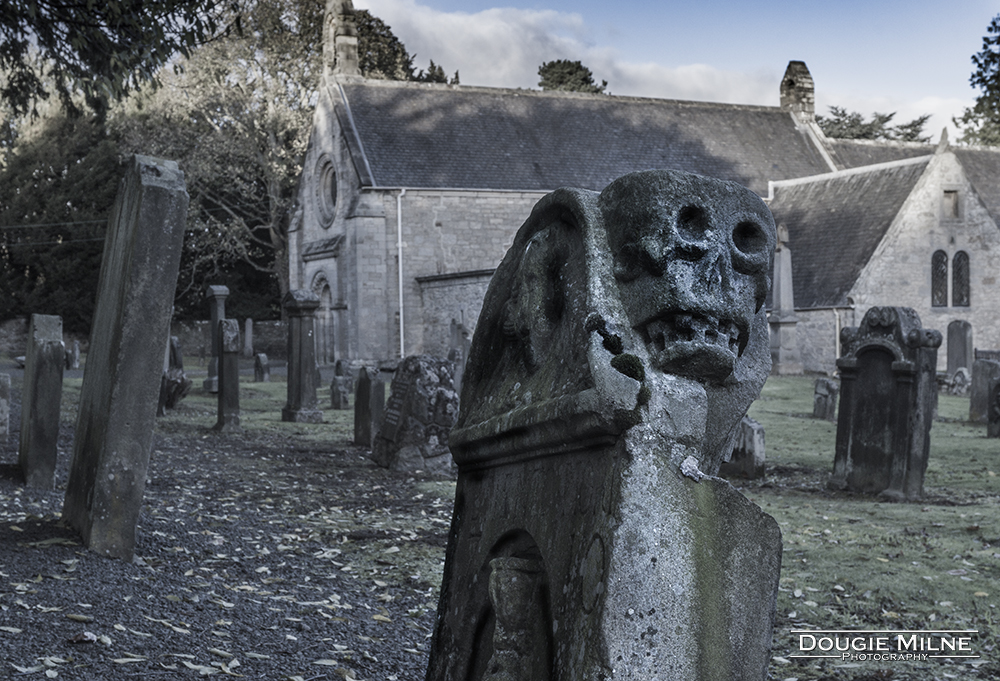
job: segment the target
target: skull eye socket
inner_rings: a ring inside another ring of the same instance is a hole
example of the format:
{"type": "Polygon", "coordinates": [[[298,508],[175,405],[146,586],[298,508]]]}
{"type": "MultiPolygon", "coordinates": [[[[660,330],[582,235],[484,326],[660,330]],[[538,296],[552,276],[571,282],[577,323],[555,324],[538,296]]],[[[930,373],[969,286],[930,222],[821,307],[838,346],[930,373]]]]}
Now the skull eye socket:
{"type": "Polygon", "coordinates": [[[739,251],[748,256],[766,255],[767,247],[767,239],[763,229],[755,223],[750,221],[743,221],[736,225],[733,231],[733,243],[739,251]]]}
{"type": "Polygon", "coordinates": [[[708,232],[712,229],[707,215],[704,209],[698,206],[686,206],[679,211],[677,226],[678,232],[681,238],[687,241],[702,241],[708,232]]]}

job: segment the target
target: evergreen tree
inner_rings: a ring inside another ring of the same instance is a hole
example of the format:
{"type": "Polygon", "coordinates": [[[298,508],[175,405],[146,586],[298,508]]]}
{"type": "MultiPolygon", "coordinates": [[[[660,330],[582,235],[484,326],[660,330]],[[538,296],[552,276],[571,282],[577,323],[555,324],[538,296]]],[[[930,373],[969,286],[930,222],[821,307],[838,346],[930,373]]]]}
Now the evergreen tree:
{"type": "Polygon", "coordinates": [[[980,93],[973,107],[965,109],[961,117],[953,118],[953,123],[959,127],[961,134],[959,140],[964,143],[996,146],[1000,145],[1000,14],[992,19],[987,29],[987,34],[983,39],[982,51],[971,57],[975,68],[970,78],[970,84],[979,89],[980,93]]]}
{"type": "Polygon", "coordinates": [[[592,93],[603,93],[607,87],[607,81],[603,81],[600,86],[596,85],[591,70],[578,61],[562,60],[545,62],[539,67],[538,74],[541,78],[538,84],[544,90],[570,91],[592,93]]]}
{"type": "Polygon", "coordinates": [[[895,126],[889,125],[896,113],[874,113],[870,120],[865,120],[864,116],[858,112],[848,112],[844,107],[830,106],[830,117],[816,115],[816,121],[827,137],[841,139],[889,140],[928,143],[930,138],[922,135],[924,127],[931,115],[921,116],[909,122],[895,126]]]}

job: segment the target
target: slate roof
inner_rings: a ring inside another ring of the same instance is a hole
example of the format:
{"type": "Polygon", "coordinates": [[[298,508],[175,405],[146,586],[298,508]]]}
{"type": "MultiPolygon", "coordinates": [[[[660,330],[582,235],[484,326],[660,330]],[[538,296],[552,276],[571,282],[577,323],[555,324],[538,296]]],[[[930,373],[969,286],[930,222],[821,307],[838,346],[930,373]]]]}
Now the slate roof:
{"type": "Polygon", "coordinates": [[[964,169],[966,176],[981,199],[995,222],[1000,226],[1000,148],[952,147],[953,151],[964,169]]]}
{"type": "Polygon", "coordinates": [[[934,153],[936,145],[929,144],[883,141],[840,139],[827,138],[825,145],[831,157],[839,169],[849,169],[918,157],[934,153]]]}
{"type": "Polygon", "coordinates": [[[797,127],[791,114],[779,108],[600,95],[375,81],[341,83],[349,115],[339,116],[356,130],[375,186],[549,191],[565,185],[599,190],[625,172],[655,168],[679,169],[739,182],[763,196],[769,181],[819,174],[830,170],[804,131],[797,127]]]}
{"type": "Polygon", "coordinates": [[[776,224],[784,223],[788,229],[793,271],[793,286],[796,309],[846,305],[848,293],[927,166],[932,156],[923,157],[774,184],[774,198],[769,202],[776,224]]]}

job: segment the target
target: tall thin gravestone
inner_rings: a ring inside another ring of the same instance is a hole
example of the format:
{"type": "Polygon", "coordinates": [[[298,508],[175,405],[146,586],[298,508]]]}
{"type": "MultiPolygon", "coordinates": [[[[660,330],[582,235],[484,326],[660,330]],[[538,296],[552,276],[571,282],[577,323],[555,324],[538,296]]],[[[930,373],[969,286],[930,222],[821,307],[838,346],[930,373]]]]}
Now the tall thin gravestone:
{"type": "Polygon", "coordinates": [[[203,389],[207,392],[214,393],[218,391],[219,335],[219,322],[225,318],[225,302],[230,292],[228,287],[220,285],[211,285],[206,288],[205,298],[209,307],[210,316],[211,354],[208,366],[207,378],[203,381],[203,389]]]}
{"type": "Polygon", "coordinates": [[[86,545],[97,553],[130,560],[135,549],[135,531],[146,481],[163,359],[163,339],[167,337],[179,267],[188,203],[183,175],[175,162],[135,155],[122,181],[108,224],[74,442],[74,451],[62,516],[69,525],[80,532],[86,545]]]}
{"type": "Polygon", "coordinates": [[[254,356],[253,347],[253,322],[252,318],[246,318],[244,325],[244,340],[242,353],[245,358],[251,358],[254,356]]]}
{"type": "Polygon", "coordinates": [[[381,423],[385,404],[385,383],[380,379],[378,370],[362,366],[359,373],[355,396],[354,429],[354,444],[370,448],[373,446],[375,436],[381,423]]]}
{"type": "MultiPolygon", "coordinates": [[[[989,410],[989,391],[992,384],[1000,379],[1000,360],[981,358],[977,356],[972,367],[970,395],[970,411],[969,420],[974,423],[987,423],[989,410]]],[[[980,351],[976,350],[977,355],[980,351]]]]}
{"type": "Polygon", "coordinates": [[[258,353],[255,355],[254,370],[254,382],[270,382],[269,361],[268,356],[263,353],[258,353]]]}
{"type": "Polygon", "coordinates": [[[343,360],[337,360],[335,367],[335,374],[331,382],[330,388],[331,394],[331,408],[337,410],[347,410],[351,408],[350,400],[354,382],[349,369],[343,360]]]}
{"type": "Polygon", "coordinates": [[[973,335],[971,323],[965,320],[953,320],[947,326],[947,377],[952,378],[957,370],[964,367],[971,372],[974,352],[973,343],[973,335]]]}
{"type": "Polygon", "coordinates": [[[317,390],[318,386],[314,336],[315,312],[319,305],[319,297],[311,291],[298,289],[289,291],[282,301],[288,317],[288,329],[287,402],[282,411],[282,421],[317,423],[322,422],[322,412],[317,406],[317,390]]]}
{"type": "Polygon", "coordinates": [[[21,427],[19,449],[19,464],[28,486],[48,489],[52,488],[57,457],[57,442],[59,430],[61,394],[65,361],[65,348],[62,338],[62,320],[60,316],[31,314],[23,385],[21,411],[21,427]]]}
{"type": "Polygon", "coordinates": [[[562,188],[538,202],[492,279],[476,329],[465,374],[460,416],[449,441],[460,473],[427,680],[475,679],[740,680],[762,681],[767,676],[782,548],[778,524],[716,474],[750,402],[757,396],[770,370],[768,327],[763,304],[769,288],[768,267],[775,243],[773,219],[761,199],[737,184],[671,171],[648,171],[619,177],[600,193],[562,188]]]}
{"type": "Polygon", "coordinates": [[[919,317],[911,307],[872,307],[866,313],[859,327],[843,328],[841,334],[843,356],[836,361],[842,377],[833,475],[827,485],[831,488],[878,494],[891,499],[919,499],[923,492],[923,482],[929,456],[930,432],[937,395],[936,367],[937,351],[942,339],[940,332],[922,328],[919,317]]]}
{"type": "Polygon", "coordinates": [[[829,421],[836,421],[836,414],[837,400],[840,389],[839,383],[834,379],[825,377],[821,377],[816,379],[814,386],[814,402],[813,417],[829,421]]]}
{"type": "Polygon", "coordinates": [[[0,374],[0,446],[7,444],[10,431],[10,422],[11,382],[9,374],[0,374]]]}
{"type": "Polygon", "coordinates": [[[238,321],[234,319],[224,319],[219,321],[219,361],[218,420],[213,430],[224,432],[240,431],[239,384],[239,366],[240,338],[238,321]]]}

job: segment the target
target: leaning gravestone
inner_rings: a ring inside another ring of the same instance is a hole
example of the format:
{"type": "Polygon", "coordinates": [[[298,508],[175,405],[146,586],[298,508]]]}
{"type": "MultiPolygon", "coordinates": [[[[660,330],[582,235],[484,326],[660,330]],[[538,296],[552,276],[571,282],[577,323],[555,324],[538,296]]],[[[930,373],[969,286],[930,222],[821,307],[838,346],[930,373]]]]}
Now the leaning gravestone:
{"type": "Polygon", "coordinates": [[[977,357],[973,362],[970,391],[970,411],[969,420],[974,423],[987,423],[989,410],[989,388],[995,381],[1000,380],[1000,361],[993,359],[985,359],[977,357]]]}
{"type": "Polygon", "coordinates": [[[183,177],[175,162],[135,155],[122,181],[108,224],[74,442],[74,451],[62,516],[69,525],[79,531],[88,547],[107,556],[131,559],[135,546],[135,531],[145,485],[163,361],[163,340],[168,334],[186,220],[188,199],[183,177]]]}
{"type": "Polygon", "coordinates": [[[478,322],[466,370],[461,412],[450,442],[460,474],[427,681],[452,679],[761,680],[767,675],[782,548],[778,524],[715,473],[731,448],[737,426],[771,370],[765,307],[775,232],[772,216],[759,197],[736,184],[672,171],[649,171],[620,177],[600,193],[562,188],[538,202],[492,279],[478,322]]]}
{"type": "Polygon", "coordinates": [[[370,448],[374,445],[374,439],[382,420],[385,401],[385,383],[379,377],[378,369],[372,369],[364,366],[360,369],[355,396],[354,429],[354,444],[370,448]]]}
{"type": "Polygon", "coordinates": [[[239,366],[240,338],[238,321],[234,319],[224,319],[219,321],[219,353],[218,418],[213,430],[223,432],[240,431],[239,378],[239,366]]]}
{"type": "Polygon", "coordinates": [[[821,377],[816,379],[814,386],[814,406],[813,417],[829,421],[836,421],[836,416],[837,400],[840,388],[837,380],[821,377]]]}
{"type": "Polygon", "coordinates": [[[207,377],[203,382],[203,389],[207,392],[215,393],[218,389],[219,337],[219,322],[225,318],[225,302],[230,292],[228,287],[220,285],[210,285],[206,287],[205,298],[209,306],[210,318],[210,356],[207,373],[207,377]]]}
{"type": "Polygon", "coordinates": [[[405,358],[398,366],[390,388],[390,397],[385,406],[381,423],[373,443],[371,457],[376,464],[394,471],[411,472],[422,471],[431,475],[453,477],[453,459],[448,447],[448,438],[458,414],[458,396],[454,389],[451,363],[443,359],[426,355],[416,355],[405,358]]]}
{"type": "Polygon", "coordinates": [[[255,355],[254,370],[254,382],[270,382],[269,363],[268,356],[263,353],[258,353],[255,355]]]}
{"type": "Polygon", "coordinates": [[[322,412],[318,405],[316,393],[319,382],[315,356],[314,319],[315,312],[319,305],[319,297],[310,290],[291,290],[284,296],[283,303],[288,319],[288,329],[287,402],[282,411],[282,421],[317,423],[322,422],[322,412]]]}
{"type": "Polygon", "coordinates": [[[750,479],[759,479],[764,477],[766,461],[765,440],[765,431],[761,424],[748,416],[744,416],[741,421],[730,458],[720,466],[720,476],[750,479]]]}
{"type": "Polygon", "coordinates": [[[21,424],[19,448],[19,464],[28,487],[52,489],[57,456],[57,443],[60,419],[60,408],[65,358],[65,348],[62,338],[62,320],[60,316],[32,314],[30,321],[21,406],[21,424]]]}
{"type": "Polygon", "coordinates": [[[10,418],[11,386],[10,374],[0,374],[0,445],[6,445],[7,443],[10,431],[10,426],[9,422],[10,418]]]}
{"type": "Polygon", "coordinates": [[[841,373],[841,390],[833,476],[827,485],[831,488],[878,494],[891,499],[920,499],[929,455],[930,433],[937,396],[936,368],[938,348],[943,340],[939,331],[922,328],[919,317],[913,309],[904,307],[873,307],[868,310],[859,327],[844,328],[841,333],[843,356],[836,361],[841,373]]]}

